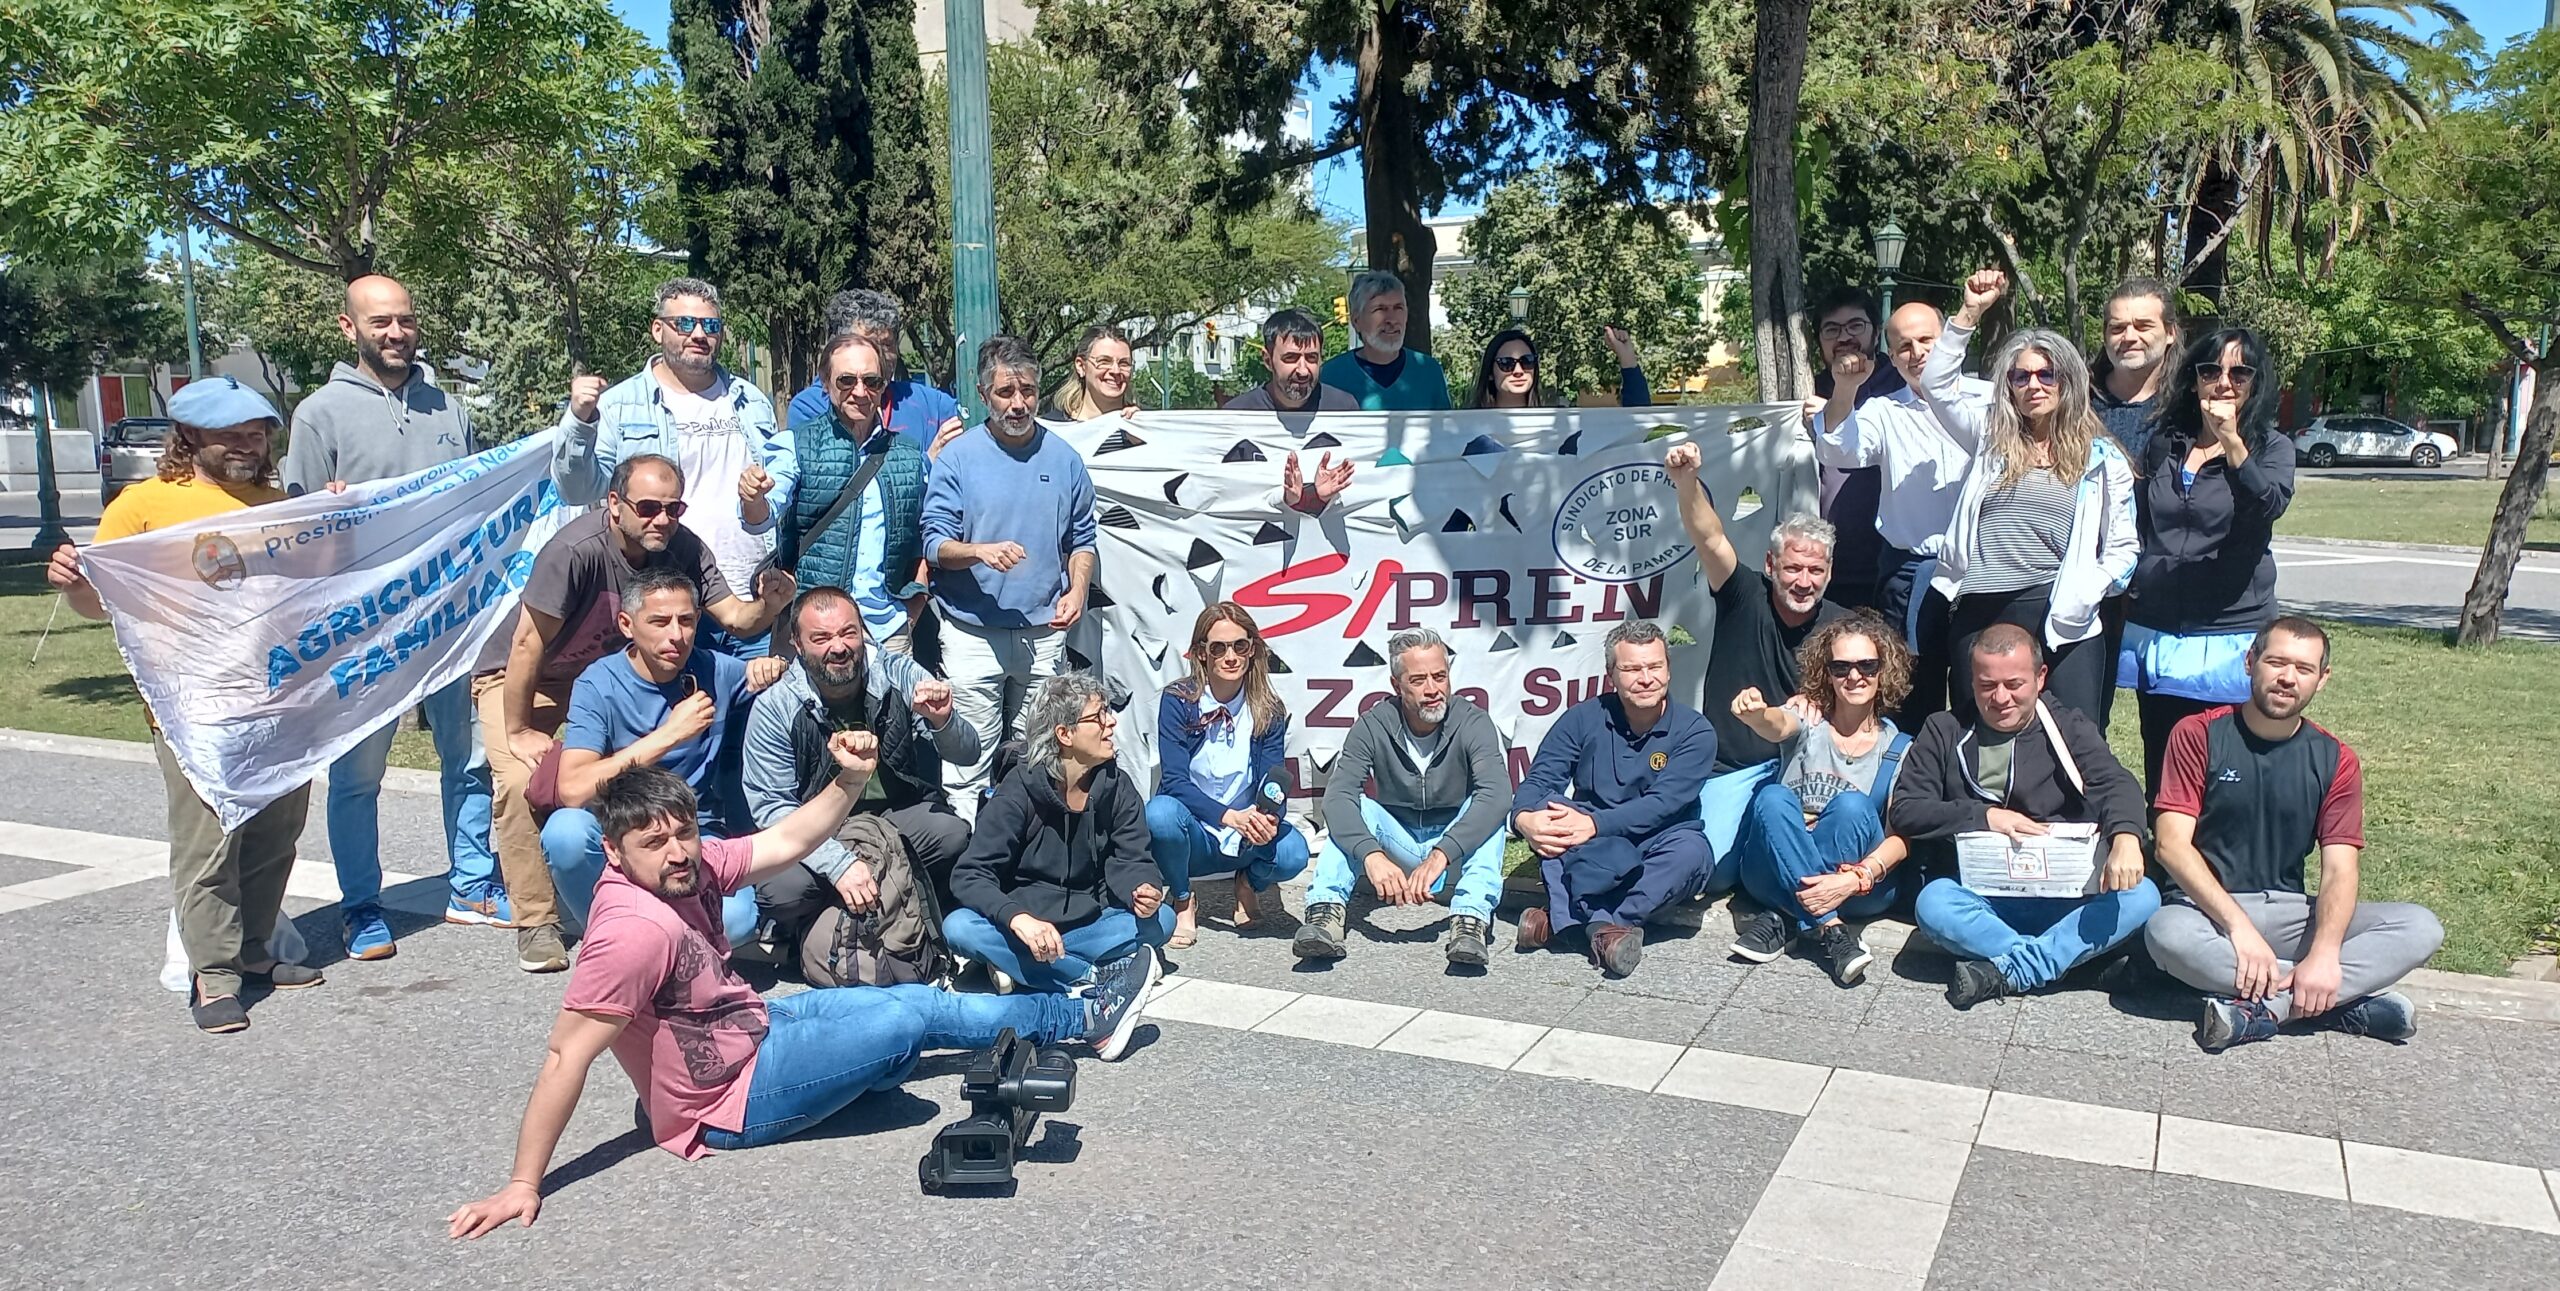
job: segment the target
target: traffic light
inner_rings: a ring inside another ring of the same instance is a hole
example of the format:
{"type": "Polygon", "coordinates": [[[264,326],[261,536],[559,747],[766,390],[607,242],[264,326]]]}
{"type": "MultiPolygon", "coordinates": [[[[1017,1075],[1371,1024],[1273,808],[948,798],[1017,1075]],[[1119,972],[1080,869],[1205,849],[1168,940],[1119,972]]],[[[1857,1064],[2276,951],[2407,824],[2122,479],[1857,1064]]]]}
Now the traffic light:
{"type": "Polygon", "coordinates": [[[1213,320],[1204,320],[1204,328],[1207,341],[1214,346],[1220,337],[1217,325],[1213,320]]]}
{"type": "Polygon", "coordinates": [[[1336,296],[1333,301],[1333,311],[1334,321],[1337,326],[1348,326],[1347,296],[1336,296]]]}

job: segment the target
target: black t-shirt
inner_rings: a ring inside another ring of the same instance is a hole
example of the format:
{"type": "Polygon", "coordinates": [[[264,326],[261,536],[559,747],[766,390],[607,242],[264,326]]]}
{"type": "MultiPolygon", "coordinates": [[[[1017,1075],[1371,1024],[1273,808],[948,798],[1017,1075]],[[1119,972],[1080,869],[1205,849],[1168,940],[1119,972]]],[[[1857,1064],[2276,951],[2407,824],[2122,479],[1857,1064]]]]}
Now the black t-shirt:
{"type": "Polygon", "coordinates": [[[2361,767],[2353,751],[2320,726],[2307,721],[2289,738],[2272,742],[2250,731],[2236,709],[2225,707],[2184,718],[2173,730],[2165,752],[2156,804],[2160,810],[2196,817],[2195,843],[2227,892],[2305,891],[2305,858],[2315,847],[2330,844],[2364,846],[2361,767]]]}
{"type": "Polygon", "coordinates": [[[1846,609],[1827,600],[1820,602],[1813,617],[1793,628],[1780,622],[1771,598],[1772,585],[1765,573],[1740,566],[1714,595],[1716,615],[1701,707],[1717,732],[1716,772],[1721,773],[1774,759],[1780,750],[1731,713],[1732,700],[1743,689],[1756,686],[1771,705],[1781,704],[1796,691],[1800,681],[1795,653],[1816,626],[1849,613],[1846,609]]]}

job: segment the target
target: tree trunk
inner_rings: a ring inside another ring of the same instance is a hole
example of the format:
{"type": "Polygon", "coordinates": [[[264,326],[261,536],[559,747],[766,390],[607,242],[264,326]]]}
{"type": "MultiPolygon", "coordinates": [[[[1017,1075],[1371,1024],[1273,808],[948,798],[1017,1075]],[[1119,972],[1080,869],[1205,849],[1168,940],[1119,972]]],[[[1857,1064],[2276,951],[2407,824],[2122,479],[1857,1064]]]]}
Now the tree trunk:
{"type": "Polygon", "coordinates": [[[1748,127],[1751,288],[1759,395],[1765,403],[1793,403],[1810,389],[1809,364],[1797,319],[1804,306],[1795,174],[1798,99],[1804,74],[1812,0],[1763,0],[1756,6],[1754,68],[1748,127]]]}
{"type": "Polygon", "coordinates": [[[2529,522],[2545,490],[2555,436],[2560,436],[2560,355],[2545,355],[2535,363],[2536,394],[2515,459],[2500,497],[2478,571],[2464,602],[2456,644],[2468,646],[2486,646],[2496,643],[2514,572],[2522,554],[2529,522]]]}
{"type": "Polygon", "coordinates": [[[2242,176],[2218,149],[2207,156],[2204,173],[2197,186],[2193,203],[2185,214],[2183,262],[2187,267],[2184,287],[2213,302],[2216,314],[2220,312],[2223,293],[2229,278],[2229,236],[2216,237],[2239,217],[2242,198],[2242,176]]]}
{"type": "Polygon", "coordinates": [[[1368,265],[1395,273],[1406,286],[1409,315],[1406,346],[1430,353],[1431,314],[1429,306],[1436,252],[1436,237],[1426,222],[1414,177],[1430,164],[1427,141],[1403,86],[1414,65],[1413,33],[1395,3],[1383,5],[1364,36],[1357,61],[1356,104],[1359,119],[1368,265]]]}

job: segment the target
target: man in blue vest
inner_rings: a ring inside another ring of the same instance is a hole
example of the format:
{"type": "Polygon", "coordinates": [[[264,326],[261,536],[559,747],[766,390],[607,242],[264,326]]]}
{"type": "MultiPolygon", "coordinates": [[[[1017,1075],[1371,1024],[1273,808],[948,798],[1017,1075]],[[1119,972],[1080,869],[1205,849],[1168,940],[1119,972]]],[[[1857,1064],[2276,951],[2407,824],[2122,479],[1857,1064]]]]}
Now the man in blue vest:
{"type": "Polygon", "coordinates": [[[867,637],[892,654],[910,655],[914,620],[924,601],[921,514],[930,460],[925,442],[883,421],[884,397],[890,386],[888,356],[861,332],[849,332],[834,339],[820,357],[819,376],[831,399],[822,413],[798,419],[792,428],[798,480],[792,499],[775,515],[781,529],[776,558],[793,572],[800,587],[841,587],[859,608],[867,637]],[[859,479],[860,497],[844,498],[859,479]]]}

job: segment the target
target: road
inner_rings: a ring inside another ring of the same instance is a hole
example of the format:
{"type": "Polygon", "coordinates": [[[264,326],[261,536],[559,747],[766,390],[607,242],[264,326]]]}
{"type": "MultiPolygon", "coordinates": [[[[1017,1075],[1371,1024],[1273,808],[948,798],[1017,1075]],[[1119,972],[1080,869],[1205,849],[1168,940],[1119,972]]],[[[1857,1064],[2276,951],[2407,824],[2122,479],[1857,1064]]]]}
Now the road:
{"type": "MultiPolygon", "coordinates": [[[[2458,623],[2461,604],[2479,564],[2476,552],[2382,544],[2315,543],[2278,539],[2278,597],[2287,608],[2318,616],[2370,624],[2450,629],[2458,623]]],[[[2516,570],[2502,624],[2505,636],[2548,641],[2560,640],[2560,553],[2527,552],[2516,570]]]]}
{"type": "MultiPolygon", "coordinates": [[[[141,760],[0,742],[0,776],[20,789],[0,811],[0,972],[20,983],[0,1129],[0,1214],[10,1218],[0,1285],[50,1288],[633,1287],[1287,1288],[1446,1286],[1680,1288],[2542,1288],[2560,1284],[2560,1219],[2541,1171],[2560,1166],[2560,1029],[2431,1014],[2408,1047],[2310,1032],[2214,1058],[2195,1051],[2180,998],[2073,990],[1952,1012],[1939,997],[1948,961],[1918,950],[1882,957],[1866,986],[1842,991],[1802,957],[1754,968],[1727,959],[1725,924],[1658,934],[1634,977],[1606,985],[1575,956],[1516,953],[1506,915],[1489,972],[1453,977],[1434,950],[1441,910],[1370,914],[1331,971],[1299,971],[1284,947],[1291,920],[1258,937],[1206,929],[1123,1064],[1084,1066],[1075,1109],[1051,1119],[1011,1198],[927,1199],[913,1171],[935,1127],[962,1113],[949,1060],[900,1092],[874,1095],[805,1140],[685,1165],[634,1132],[632,1088],[609,1061],[590,1078],[547,1181],[541,1224],[463,1246],[444,1240],[443,1216],[504,1182],[517,1119],[564,982],[516,971],[507,934],[432,923],[440,879],[397,886],[398,957],[364,965],[324,954],[324,987],[254,1003],[250,1032],[205,1038],[156,982],[166,915],[158,774],[141,760]]],[[[388,864],[421,874],[437,867],[433,799],[397,790],[383,796],[388,864]]],[[[326,836],[314,814],[291,905],[313,947],[337,944],[326,836]]]]}

